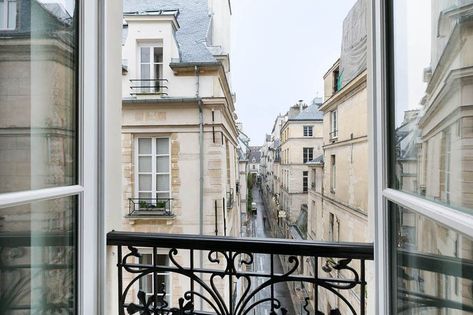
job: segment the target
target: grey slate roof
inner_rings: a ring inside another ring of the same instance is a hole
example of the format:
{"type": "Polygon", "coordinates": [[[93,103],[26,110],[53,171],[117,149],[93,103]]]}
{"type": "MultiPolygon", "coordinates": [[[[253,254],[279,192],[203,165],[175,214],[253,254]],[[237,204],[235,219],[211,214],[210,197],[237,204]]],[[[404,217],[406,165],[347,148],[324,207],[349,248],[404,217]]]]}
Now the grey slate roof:
{"type": "Polygon", "coordinates": [[[322,112],[318,110],[319,106],[319,104],[312,104],[305,109],[297,115],[295,117],[288,119],[291,120],[323,120],[323,114],[322,112]]]}
{"type": "Polygon", "coordinates": [[[184,63],[205,62],[215,62],[217,61],[206,46],[207,32],[211,22],[208,12],[208,0],[123,0],[123,9],[124,13],[129,12],[140,12],[164,10],[179,10],[178,21],[180,28],[176,33],[176,38],[178,43],[180,56],[180,62],[184,63]]]}
{"type": "Polygon", "coordinates": [[[321,155],[306,163],[306,164],[315,165],[323,165],[324,163],[324,156],[323,154],[321,155]]]}
{"type": "Polygon", "coordinates": [[[253,163],[253,158],[255,159],[255,163],[259,163],[261,158],[261,151],[260,153],[261,146],[251,146],[250,149],[249,155],[248,159],[250,163],[253,163]]]}

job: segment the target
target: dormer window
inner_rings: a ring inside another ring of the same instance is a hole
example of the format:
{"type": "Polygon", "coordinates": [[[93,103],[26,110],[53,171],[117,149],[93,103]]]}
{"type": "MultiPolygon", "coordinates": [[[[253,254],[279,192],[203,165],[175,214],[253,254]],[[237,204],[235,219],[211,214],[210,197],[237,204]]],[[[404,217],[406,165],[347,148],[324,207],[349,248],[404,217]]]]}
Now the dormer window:
{"type": "Polygon", "coordinates": [[[337,67],[333,72],[333,95],[341,89],[341,85],[340,78],[339,68],[337,67]]]}
{"type": "Polygon", "coordinates": [[[0,0],[0,30],[11,30],[15,29],[16,25],[17,13],[17,0],[0,0]]]}

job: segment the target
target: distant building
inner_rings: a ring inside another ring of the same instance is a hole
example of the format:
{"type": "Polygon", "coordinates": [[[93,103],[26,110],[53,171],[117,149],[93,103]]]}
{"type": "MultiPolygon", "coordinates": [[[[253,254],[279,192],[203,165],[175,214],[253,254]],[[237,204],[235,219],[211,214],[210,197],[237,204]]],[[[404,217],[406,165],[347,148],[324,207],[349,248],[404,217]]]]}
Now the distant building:
{"type": "Polygon", "coordinates": [[[261,152],[261,146],[250,146],[249,148],[248,159],[248,163],[249,167],[248,172],[251,174],[255,174],[255,176],[260,174],[260,170],[261,152]]]}
{"type": "MultiPolygon", "coordinates": [[[[236,199],[240,190],[238,184],[241,180],[238,151],[239,133],[235,119],[234,99],[230,89],[229,40],[230,2],[221,0],[173,1],[169,0],[155,1],[125,0],[123,18],[122,81],[123,91],[122,114],[122,154],[124,207],[119,215],[123,217],[122,229],[131,231],[230,236],[240,236],[240,202],[236,199]]],[[[171,281],[174,292],[167,292],[173,299],[184,295],[187,285],[177,276],[164,279],[169,289],[171,281]]],[[[140,290],[151,293],[151,288],[144,279],[138,286],[140,290]]],[[[162,253],[163,263],[168,263],[168,256],[162,253]]],[[[151,259],[151,252],[140,259],[151,259]]]]}
{"type": "Polygon", "coordinates": [[[319,110],[319,104],[314,103],[309,106],[300,101],[290,108],[287,119],[281,128],[281,143],[280,147],[281,165],[281,180],[282,186],[279,199],[282,207],[282,210],[286,212],[286,218],[289,224],[295,222],[301,211],[301,207],[307,204],[308,180],[308,166],[305,164],[322,153],[323,139],[323,114],[319,110]]]}

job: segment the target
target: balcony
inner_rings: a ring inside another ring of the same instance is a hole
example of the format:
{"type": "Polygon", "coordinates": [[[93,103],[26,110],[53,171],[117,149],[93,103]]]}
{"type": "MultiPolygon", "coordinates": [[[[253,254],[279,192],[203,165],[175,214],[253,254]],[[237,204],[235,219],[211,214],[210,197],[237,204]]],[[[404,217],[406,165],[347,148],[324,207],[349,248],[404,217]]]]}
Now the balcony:
{"type": "Polygon", "coordinates": [[[329,133],[329,137],[330,141],[335,142],[338,138],[338,130],[334,130],[329,133]]]}
{"type": "Polygon", "coordinates": [[[210,236],[159,234],[111,231],[107,236],[107,245],[117,247],[118,298],[119,314],[219,314],[223,315],[262,314],[260,307],[266,307],[270,314],[290,314],[287,310],[288,305],[284,305],[276,293],[277,287],[289,285],[296,287],[304,314],[324,314],[313,310],[318,310],[323,298],[336,297],[340,300],[340,308],[354,314],[365,314],[366,297],[365,261],[373,259],[373,245],[356,243],[335,243],[272,239],[252,239],[210,236]],[[143,292],[141,284],[145,276],[150,284],[147,292],[143,292]],[[267,260],[267,268],[257,270],[263,258],[267,260]],[[277,273],[275,269],[277,259],[285,268],[277,273]],[[142,258],[143,254],[155,257],[144,264],[142,258]],[[163,281],[163,275],[172,275],[172,281],[163,281]]]}
{"type": "Polygon", "coordinates": [[[168,94],[167,92],[168,88],[167,84],[169,80],[165,79],[130,79],[130,95],[136,96],[139,95],[148,95],[167,96],[168,94]]]}
{"type": "Polygon", "coordinates": [[[163,218],[165,219],[174,218],[174,215],[171,210],[171,198],[160,199],[152,198],[129,198],[129,209],[128,218],[163,218]]]}

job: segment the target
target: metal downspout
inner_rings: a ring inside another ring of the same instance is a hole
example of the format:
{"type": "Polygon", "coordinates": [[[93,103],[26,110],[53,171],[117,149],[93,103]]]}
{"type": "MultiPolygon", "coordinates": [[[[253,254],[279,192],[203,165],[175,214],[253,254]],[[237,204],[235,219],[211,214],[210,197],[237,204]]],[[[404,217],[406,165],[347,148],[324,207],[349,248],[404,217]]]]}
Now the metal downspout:
{"type": "MultiPolygon", "coordinates": [[[[195,65],[196,87],[196,98],[198,103],[199,113],[199,169],[199,206],[199,235],[204,235],[203,226],[203,208],[204,199],[203,201],[204,183],[204,147],[203,127],[204,121],[203,114],[202,101],[200,97],[200,84],[199,67],[195,65]]],[[[203,268],[203,251],[201,250],[199,254],[199,260],[200,268],[203,268]]],[[[200,294],[204,293],[202,287],[200,287],[200,294]]],[[[201,299],[201,309],[203,303],[201,299]]]]}

